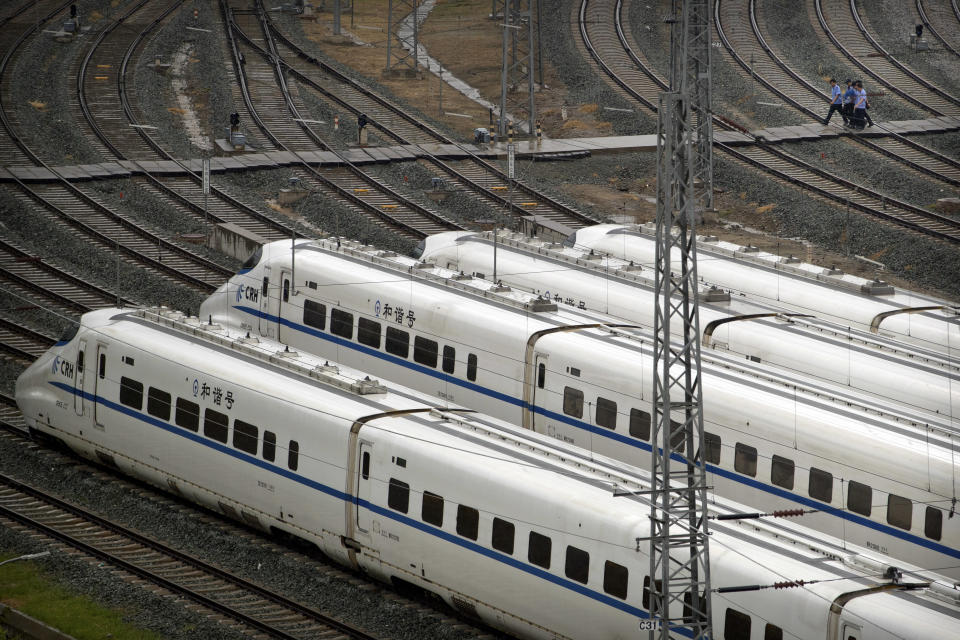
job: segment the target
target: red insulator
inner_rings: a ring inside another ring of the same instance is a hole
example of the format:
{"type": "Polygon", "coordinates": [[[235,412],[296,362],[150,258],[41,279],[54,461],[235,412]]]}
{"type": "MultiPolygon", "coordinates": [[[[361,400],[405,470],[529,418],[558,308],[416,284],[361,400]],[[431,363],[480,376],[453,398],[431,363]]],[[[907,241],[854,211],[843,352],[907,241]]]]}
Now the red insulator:
{"type": "Polygon", "coordinates": [[[773,514],[774,517],[795,517],[799,516],[804,515],[804,509],[794,509],[792,510],[784,510],[774,511],[773,514]]]}

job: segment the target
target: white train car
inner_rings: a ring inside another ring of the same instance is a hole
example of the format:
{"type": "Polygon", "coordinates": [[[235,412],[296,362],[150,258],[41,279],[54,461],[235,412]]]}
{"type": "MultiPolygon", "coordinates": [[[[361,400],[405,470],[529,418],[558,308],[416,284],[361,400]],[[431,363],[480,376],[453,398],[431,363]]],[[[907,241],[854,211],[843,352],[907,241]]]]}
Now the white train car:
{"type": "MultiPolygon", "coordinates": [[[[789,316],[768,304],[760,305],[740,296],[720,295],[706,287],[699,304],[703,348],[727,350],[755,361],[810,375],[949,417],[960,416],[960,362],[910,345],[814,318],[789,316]]],[[[497,279],[507,285],[550,295],[554,300],[564,300],[653,329],[654,311],[653,269],[635,270],[624,260],[604,257],[586,250],[558,246],[514,234],[499,238],[497,254],[497,279]]],[[[491,233],[445,232],[422,240],[416,257],[455,271],[492,275],[494,259],[494,245],[491,233]]],[[[711,256],[705,253],[697,263],[710,265],[711,256]]]]}
{"type": "MultiPolygon", "coordinates": [[[[642,466],[649,465],[652,358],[650,337],[610,318],[571,308],[407,258],[346,243],[300,241],[293,261],[290,242],[269,243],[200,307],[202,318],[282,341],[293,347],[400,382],[439,398],[488,413],[587,450],[642,466]]],[[[951,426],[886,412],[851,395],[833,395],[821,387],[786,378],[771,377],[766,370],[722,355],[704,354],[702,376],[708,471],[718,494],[766,510],[803,508],[810,511],[804,523],[825,533],[960,578],[960,518],[954,517],[960,477],[960,444],[951,426]]]]}
{"type": "MultiPolygon", "coordinates": [[[[698,243],[698,274],[702,281],[758,300],[785,306],[796,312],[809,313],[863,330],[914,342],[924,347],[955,358],[960,351],[960,307],[957,303],[914,292],[894,288],[886,283],[864,279],[821,266],[802,262],[792,256],[782,256],[722,241],[705,242],[702,238],[698,243]]],[[[645,265],[655,264],[655,229],[650,226],[598,225],[578,230],[564,244],[645,265]]]]}
{"type": "MultiPolygon", "coordinates": [[[[649,503],[637,494],[648,485],[637,471],[478,415],[462,415],[420,402],[415,393],[352,374],[320,360],[170,311],[106,309],[86,314],[76,334],[66,337],[25,371],[17,381],[16,398],[31,429],[62,441],[77,452],[256,526],[315,544],[331,559],[387,582],[409,584],[436,594],[452,607],[520,637],[549,640],[638,637],[640,623],[650,618],[644,591],[649,560],[642,540],[648,536],[649,503]]],[[[727,640],[788,637],[815,640],[954,640],[960,624],[957,589],[937,577],[851,548],[792,525],[723,521],[711,525],[710,558],[715,636],[727,640]],[[803,586],[779,590],[773,584],[803,581],[803,586]],[[758,591],[726,591],[751,585],[768,587],[758,591]]],[[[722,503],[710,506],[712,516],[741,513],[735,506],[722,503]]]]}

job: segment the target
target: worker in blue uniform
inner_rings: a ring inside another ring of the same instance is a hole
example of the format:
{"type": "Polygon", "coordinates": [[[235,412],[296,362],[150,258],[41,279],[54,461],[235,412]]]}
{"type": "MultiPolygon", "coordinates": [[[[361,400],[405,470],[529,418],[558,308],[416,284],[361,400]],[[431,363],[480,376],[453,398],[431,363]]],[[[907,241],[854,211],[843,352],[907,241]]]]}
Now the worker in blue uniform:
{"type": "Polygon", "coordinates": [[[867,100],[866,91],[863,89],[861,81],[856,81],[855,86],[854,108],[853,127],[856,129],[864,129],[866,122],[866,108],[867,100]]]}
{"type": "Polygon", "coordinates": [[[831,100],[828,114],[824,122],[825,125],[829,124],[831,117],[835,111],[840,113],[845,124],[848,120],[847,115],[843,112],[842,93],[840,88],[837,83],[836,79],[832,78],[830,80],[831,92],[831,100]]]}
{"type": "Polygon", "coordinates": [[[852,126],[854,102],[856,91],[853,86],[852,80],[848,79],[846,81],[846,89],[843,95],[843,111],[846,115],[846,122],[847,126],[852,126]]]}
{"type": "Polygon", "coordinates": [[[870,104],[865,88],[862,87],[862,82],[858,82],[858,93],[862,93],[864,104],[864,110],[863,115],[866,121],[866,126],[872,127],[874,124],[869,114],[870,104]]]}

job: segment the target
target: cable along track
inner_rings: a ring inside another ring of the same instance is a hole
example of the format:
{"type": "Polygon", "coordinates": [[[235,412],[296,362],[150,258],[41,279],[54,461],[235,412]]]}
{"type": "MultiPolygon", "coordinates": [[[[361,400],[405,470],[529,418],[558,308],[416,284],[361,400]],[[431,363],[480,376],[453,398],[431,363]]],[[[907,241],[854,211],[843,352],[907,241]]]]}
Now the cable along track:
{"type": "MultiPolygon", "coordinates": [[[[847,206],[851,209],[873,216],[885,222],[896,224],[943,241],[960,243],[960,222],[880,194],[856,184],[836,177],[759,139],[754,146],[736,148],[714,141],[714,146],[739,162],[758,168],[779,179],[807,189],[819,197],[847,206]]],[[[622,0],[582,0],[578,15],[581,37],[590,55],[615,84],[631,98],[655,113],[654,97],[641,94],[615,72],[610,60],[616,60],[618,69],[626,66],[624,55],[652,81],[647,87],[658,86],[658,92],[666,89],[666,85],[639,56],[629,42],[621,24],[622,0]],[[604,24],[604,15],[612,16],[616,26],[616,38],[607,30],[600,32],[593,32],[594,25],[604,24]]],[[[733,127],[725,120],[714,117],[715,125],[728,130],[733,127]]]]}
{"type": "Polygon", "coordinates": [[[126,573],[189,599],[218,614],[239,622],[250,629],[276,638],[289,639],[324,637],[375,640],[374,636],[280,595],[149,537],[0,474],[0,517],[60,542],[85,554],[109,563],[126,573]]]}

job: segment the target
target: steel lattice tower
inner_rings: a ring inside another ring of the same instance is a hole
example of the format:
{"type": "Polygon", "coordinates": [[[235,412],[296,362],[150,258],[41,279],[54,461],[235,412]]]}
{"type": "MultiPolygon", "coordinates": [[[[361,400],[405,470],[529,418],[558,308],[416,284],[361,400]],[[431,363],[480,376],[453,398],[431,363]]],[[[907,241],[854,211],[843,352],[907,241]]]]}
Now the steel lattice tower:
{"type": "Polygon", "coordinates": [[[385,72],[392,72],[408,70],[408,72],[419,73],[418,53],[419,37],[419,27],[416,13],[421,0],[390,0],[388,6],[387,61],[385,72]],[[402,21],[407,16],[412,14],[412,29],[407,31],[402,21]],[[394,44],[394,39],[406,46],[398,46],[394,44]]]}
{"type": "Polygon", "coordinates": [[[503,0],[493,4],[493,18],[503,18],[501,90],[499,109],[501,114],[498,134],[502,139],[507,133],[506,113],[511,113],[518,116],[524,116],[527,123],[527,131],[533,133],[535,126],[536,115],[535,108],[535,46],[533,6],[535,0],[503,0]],[[527,98],[526,105],[518,98],[510,98],[511,93],[516,96],[526,84],[527,98]]]}
{"type": "Polygon", "coordinates": [[[650,559],[651,618],[662,622],[659,629],[650,632],[650,638],[670,639],[672,630],[687,629],[694,640],[712,638],[705,465],[704,460],[699,318],[697,291],[695,225],[702,205],[712,202],[712,130],[710,126],[710,34],[712,3],[708,0],[675,0],[674,9],[682,1],[682,8],[672,25],[671,86],[659,99],[657,233],[655,287],[654,385],[652,419],[652,481],[650,559]],[[671,256],[680,257],[680,273],[671,272],[671,256]],[[670,419],[673,411],[684,414],[681,422],[670,419]],[[671,342],[674,322],[677,326],[677,346],[671,342]]]}

